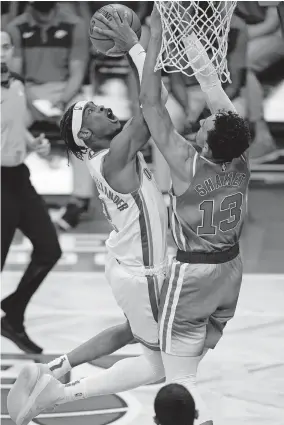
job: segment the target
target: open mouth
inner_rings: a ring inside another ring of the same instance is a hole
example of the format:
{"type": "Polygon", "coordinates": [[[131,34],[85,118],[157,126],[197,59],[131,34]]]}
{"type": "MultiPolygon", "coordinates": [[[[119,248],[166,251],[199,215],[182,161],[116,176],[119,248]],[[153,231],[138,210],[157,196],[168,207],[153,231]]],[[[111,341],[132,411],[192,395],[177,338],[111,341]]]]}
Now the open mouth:
{"type": "Polygon", "coordinates": [[[116,122],[118,121],[117,117],[115,117],[111,109],[109,108],[107,109],[106,110],[106,114],[108,119],[112,122],[116,122]]]}

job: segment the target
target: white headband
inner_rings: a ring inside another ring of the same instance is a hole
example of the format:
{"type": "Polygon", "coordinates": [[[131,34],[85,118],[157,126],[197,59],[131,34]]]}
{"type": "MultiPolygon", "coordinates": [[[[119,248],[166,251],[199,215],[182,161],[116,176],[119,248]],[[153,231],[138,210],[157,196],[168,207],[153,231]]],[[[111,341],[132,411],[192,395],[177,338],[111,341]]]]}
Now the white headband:
{"type": "Polygon", "coordinates": [[[82,147],[86,147],[86,146],[83,140],[78,137],[78,134],[81,128],[82,124],[83,115],[84,109],[88,101],[80,101],[75,104],[73,109],[72,126],[72,132],[74,140],[77,145],[82,147]]]}

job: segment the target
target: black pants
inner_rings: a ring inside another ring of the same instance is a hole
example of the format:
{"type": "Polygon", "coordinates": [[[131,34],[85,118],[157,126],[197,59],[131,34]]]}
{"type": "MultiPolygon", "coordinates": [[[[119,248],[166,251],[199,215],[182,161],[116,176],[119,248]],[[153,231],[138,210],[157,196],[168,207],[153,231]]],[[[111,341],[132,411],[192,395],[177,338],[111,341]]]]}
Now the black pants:
{"type": "Polygon", "coordinates": [[[1,270],[3,269],[8,252],[17,228],[21,230],[26,237],[32,242],[33,250],[30,262],[15,292],[2,300],[1,305],[2,310],[6,312],[7,317],[18,330],[22,330],[24,318],[24,313],[28,303],[33,295],[49,272],[61,257],[61,250],[55,228],[51,220],[44,202],[40,195],[38,195],[30,181],[30,174],[26,165],[22,164],[16,167],[1,167],[1,187],[2,191],[1,214],[1,270]]]}

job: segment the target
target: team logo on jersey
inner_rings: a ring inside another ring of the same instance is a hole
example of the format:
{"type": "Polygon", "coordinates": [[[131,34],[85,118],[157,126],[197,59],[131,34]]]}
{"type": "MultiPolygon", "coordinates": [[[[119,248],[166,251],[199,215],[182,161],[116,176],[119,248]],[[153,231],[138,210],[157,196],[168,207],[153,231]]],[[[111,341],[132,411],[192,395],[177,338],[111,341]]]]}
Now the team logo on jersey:
{"type": "Polygon", "coordinates": [[[226,163],[223,163],[221,168],[223,172],[225,172],[227,168],[226,163]]]}

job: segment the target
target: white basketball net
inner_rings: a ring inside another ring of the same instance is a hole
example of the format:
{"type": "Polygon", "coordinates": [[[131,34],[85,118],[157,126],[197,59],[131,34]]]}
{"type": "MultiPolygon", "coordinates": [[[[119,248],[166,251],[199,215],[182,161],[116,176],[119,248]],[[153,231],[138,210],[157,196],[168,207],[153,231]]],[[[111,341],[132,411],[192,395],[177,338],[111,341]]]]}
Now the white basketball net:
{"type": "Polygon", "coordinates": [[[203,69],[193,71],[187,58],[184,45],[182,39],[193,30],[204,48],[200,55],[205,51],[209,56],[211,63],[211,70],[213,65],[222,82],[230,81],[230,75],[227,66],[226,53],[227,55],[228,36],[232,14],[236,5],[237,1],[155,1],[156,6],[160,14],[163,31],[162,44],[160,52],[157,59],[155,70],[163,69],[167,72],[181,72],[189,76],[193,76],[199,71],[203,71],[203,69]]]}

